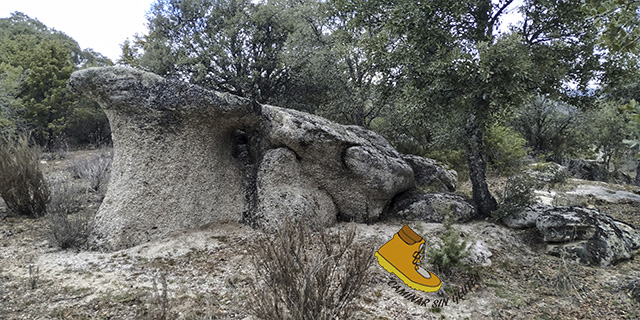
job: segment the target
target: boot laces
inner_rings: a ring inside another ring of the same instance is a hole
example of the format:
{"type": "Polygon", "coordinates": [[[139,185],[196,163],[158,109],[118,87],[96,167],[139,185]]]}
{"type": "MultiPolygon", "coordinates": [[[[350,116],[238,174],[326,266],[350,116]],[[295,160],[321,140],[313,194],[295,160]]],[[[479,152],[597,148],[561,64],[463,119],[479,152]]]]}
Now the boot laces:
{"type": "Polygon", "coordinates": [[[413,258],[414,258],[412,262],[415,266],[416,269],[421,266],[421,259],[424,254],[424,244],[421,244],[419,249],[412,254],[413,258]]]}

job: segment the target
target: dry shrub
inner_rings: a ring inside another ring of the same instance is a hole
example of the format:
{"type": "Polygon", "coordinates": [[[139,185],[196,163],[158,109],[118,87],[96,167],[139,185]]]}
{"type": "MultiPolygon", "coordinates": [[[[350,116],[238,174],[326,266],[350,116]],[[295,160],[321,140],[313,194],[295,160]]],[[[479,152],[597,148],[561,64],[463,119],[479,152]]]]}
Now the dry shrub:
{"type": "Polygon", "coordinates": [[[7,137],[5,136],[0,138],[0,194],[10,210],[19,215],[35,216],[39,216],[45,213],[46,207],[50,194],[39,164],[39,160],[40,150],[36,147],[29,147],[29,135],[23,134],[16,137],[7,137]]]}
{"type": "Polygon", "coordinates": [[[45,231],[47,239],[54,245],[63,249],[70,249],[68,248],[80,249],[85,247],[93,226],[94,214],[88,210],[84,210],[74,214],[56,213],[51,213],[46,216],[47,220],[45,231]]]}
{"type": "Polygon", "coordinates": [[[85,247],[93,225],[94,214],[85,210],[71,215],[60,213],[52,213],[47,215],[47,222],[45,231],[48,240],[53,244],[63,249],[67,249],[71,248],[80,249],[85,247]]]}
{"type": "Polygon", "coordinates": [[[112,160],[112,150],[102,149],[100,153],[89,158],[88,159],[76,161],[71,164],[69,168],[75,178],[83,179],[89,183],[89,188],[96,192],[104,192],[108,183],[110,175],[110,168],[112,160]]]}
{"type": "Polygon", "coordinates": [[[60,175],[50,175],[47,180],[50,193],[50,200],[47,206],[47,214],[71,214],[81,210],[83,201],[86,201],[86,196],[82,188],[72,183],[72,182],[60,175]]]}
{"type": "Polygon", "coordinates": [[[94,217],[94,213],[87,209],[83,210],[83,202],[87,202],[87,196],[84,190],[67,179],[60,175],[53,175],[48,178],[49,187],[51,191],[51,198],[47,206],[46,225],[44,231],[46,237],[50,243],[63,249],[74,248],[78,249],[82,248],[86,245],[87,239],[91,231],[94,217]]]}
{"type": "Polygon", "coordinates": [[[369,276],[368,269],[372,265],[374,249],[355,242],[355,228],[341,232],[337,231],[331,232],[323,228],[313,231],[311,227],[299,222],[287,222],[275,235],[264,237],[255,242],[252,253],[257,278],[254,282],[254,291],[249,308],[256,317],[264,319],[350,319],[354,309],[354,300],[360,293],[369,276]]]}

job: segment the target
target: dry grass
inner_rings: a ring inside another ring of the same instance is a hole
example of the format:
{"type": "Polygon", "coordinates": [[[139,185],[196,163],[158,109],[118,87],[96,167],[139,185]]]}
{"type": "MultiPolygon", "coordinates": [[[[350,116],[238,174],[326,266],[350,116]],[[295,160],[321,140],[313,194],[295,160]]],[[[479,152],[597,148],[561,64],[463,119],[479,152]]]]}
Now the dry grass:
{"type": "Polygon", "coordinates": [[[45,213],[50,194],[39,163],[40,150],[36,147],[29,147],[29,135],[21,135],[17,137],[0,137],[0,194],[4,200],[9,210],[19,215],[32,216],[39,216],[45,213]]]}
{"type": "Polygon", "coordinates": [[[83,188],[74,183],[61,174],[53,174],[48,179],[49,187],[51,191],[51,198],[47,206],[46,224],[44,229],[45,237],[52,244],[63,249],[73,248],[78,249],[85,247],[89,235],[92,229],[94,214],[92,210],[83,208],[83,204],[88,201],[87,194],[83,188]]]}
{"type": "Polygon", "coordinates": [[[80,211],[82,208],[83,201],[86,201],[86,196],[84,190],[79,186],[73,183],[67,178],[60,174],[51,174],[47,179],[49,189],[51,194],[49,203],[47,205],[47,214],[71,214],[80,211]]]}
{"type": "Polygon", "coordinates": [[[171,312],[171,305],[168,293],[168,284],[165,273],[159,273],[153,280],[153,285],[152,290],[149,294],[147,302],[146,310],[142,310],[138,316],[139,319],[160,320],[174,319],[176,315],[171,312]]]}
{"type": "Polygon", "coordinates": [[[105,193],[109,181],[112,158],[112,149],[102,149],[99,153],[88,158],[89,159],[77,160],[70,164],[69,169],[75,178],[83,179],[89,183],[89,189],[95,192],[105,193]]]}
{"type": "Polygon", "coordinates": [[[354,300],[361,292],[368,277],[368,270],[373,260],[373,249],[355,242],[355,229],[340,233],[321,228],[315,232],[310,226],[300,222],[288,222],[273,236],[266,236],[256,241],[253,250],[253,263],[256,268],[255,289],[249,307],[254,315],[262,319],[350,319],[353,311],[354,300]]]}
{"type": "Polygon", "coordinates": [[[85,248],[89,236],[93,227],[94,214],[87,210],[73,214],[57,213],[51,213],[46,216],[45,236],[49,241],[52,244],[63,249],[68,249],[72,248],[77,249],[85,248]]]}

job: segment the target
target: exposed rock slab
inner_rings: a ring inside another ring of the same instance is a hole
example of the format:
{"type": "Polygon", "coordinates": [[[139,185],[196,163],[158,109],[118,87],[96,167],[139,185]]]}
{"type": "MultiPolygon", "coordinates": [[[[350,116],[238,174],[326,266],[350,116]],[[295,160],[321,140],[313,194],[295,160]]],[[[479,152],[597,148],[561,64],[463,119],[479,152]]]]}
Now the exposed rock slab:
{"type": "Polygon", "coordinates": [[[579,185],[573,190],[565,192],[559,200],[561,202],[565,201],[569,204],[580,203],[587,203],[592,199],[599,202],[615,204],[632,203],[640,203],[640,195],[627,191],[613,190],[602,186],[588,185],[579,185]]]}
{"type": "Polygon", "coordinates": [[[467,246],[467,248],[469,255],[462,260],[462,263],[473,266],[479,266],[486,267],[491,266],[492,262],[490,258],[494,255],[490,250],[485,242],[481,240],[473,242],[467,246]]]}
{"type": "Polygon", "coordinates": [[[536,228],[547,244],[547,253],[558,256],[568,257],[585,264],[605,266],[613,264],[619,261],[632,258],[633,252],[640,248],[640,233],[628,224],[618,221],[599,211],[578,207],[554,206],[539,204],[527,207],[523,212],[510,214],[502,220],[504,224],[512,228],[522,229],[527,228],[536,228]]]}
{"type": "Polygon", "coordinates": [[[548,244],[547,249],[548,253],[559,256],[563,255],[580,261],[580,263],[604,266],[623,260],[631,258],[634,251],[640,248],[640,233],[627,224],[615,220],[605,214],[595,210],[591,210],[578,207],[556,207],[546,211],[537,218],[536,227],[548,244]]]}
{"type": "Polygon", "coordinates": [[[105,111],[111,124],[114,150],[111,184],[97,215],[95,232],[90,241],[100,248],[117,249],[132,246],[158,238],[179,230],[232,221],[240,221],[267,229],[276,227],[285,218],[298,216],[304,211],[329,224],[336,219],[361,221],[375,221],[396,195],[413,187],[415,183],[413,170],[382,136],[355,126],[343,126],[313,115],[277,107],[259,104],[246,99],[164,79],[156,75],[132,69],[108,67],[82,70],[74,73],[69,82],[70,89],[97,101],[105,111]]]}
{"type": "Polygon", "coordinates": [[[396,217],[409,220],[429,222],[437,222],[442,223],[446,215],[450,215],[455,222],[464,222],[469,221],[477,217],[477,211],[473,205],[464,197],[456,194],[436,193],[418,193],[408,192],[398,196],[394,201],[389,211],[390,216],[396,217]]]}

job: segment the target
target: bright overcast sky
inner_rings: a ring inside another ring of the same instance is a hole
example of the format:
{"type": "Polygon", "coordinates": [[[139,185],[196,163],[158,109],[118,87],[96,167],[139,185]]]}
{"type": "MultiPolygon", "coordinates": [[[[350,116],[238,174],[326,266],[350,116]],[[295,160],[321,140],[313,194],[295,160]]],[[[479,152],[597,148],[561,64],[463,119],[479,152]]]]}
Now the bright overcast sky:
{"type": "MultiPolygon", "coordinates": [[[[111,0],[107,1],[85,0],[0,0],[0,18],[9,17],[11,13],[18,11],[26,14],[30,17],[37,19],[48,27],[65,33],[77,41],[83,49],[91,48],[108,57],[114,62],[120,57],[121,51],[120,45],[128,38],[132,37],[136,33],[144,34],[147,30],[145,16],[154,0],[111,0]]],[[[508,25],[515,22],[519,19],[519,15],[514,8],[522,3],[522,0],[515,0],[509,13],[504,19],[501,29],[505,30],[508,25]]]]}
{"type": "Polygon", "coordinates": [[[120,46],[127,38],[131,38],[135,33],[146,34],[146,13],[151,7],[153,0],[111,0],[107,1],[85,0],[0,0],[0,18],[8,18],[12,12],[18,11],[37,19],[48,27],[65,33],[78,42],[82,49],[91,48],[115,61],[119,58],[121,51],[120,46]]]}

